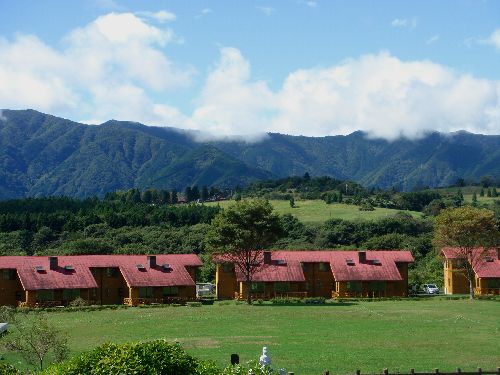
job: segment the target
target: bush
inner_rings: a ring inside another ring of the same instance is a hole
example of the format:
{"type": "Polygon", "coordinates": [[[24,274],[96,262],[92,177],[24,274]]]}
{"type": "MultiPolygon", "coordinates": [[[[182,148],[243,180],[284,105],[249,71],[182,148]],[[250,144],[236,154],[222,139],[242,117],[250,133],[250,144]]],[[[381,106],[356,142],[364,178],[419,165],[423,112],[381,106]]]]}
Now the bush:
{"type": "Polygon", "coordinates": [[[12,375],[21,374],[16,368],[10,365],[0,363],[0,375],[12,375]]]}
{"type": "Polygon", "coordinates": [[[286,297],[277,297],[279,298],[275,298],[271,299],[271,303],[277,305],[282,305],[299,304],[301,301],[302,300],[298,298],[286,297]]]}
{"type": "Polygon", "coordinates": [[[119,345],[109,343],[98,347],[92,351],[81,355],[63,363],[49,367],[43,374],[58,375],[75,375],[80,374],[105,375],[120,374],[124,375],[133,374],[150,374],[179,375],[183,374],[208,375],[215,375],[221,373],[213,362],[199,360],[186,353],[179,344],[170,344],[162,340],[141,343],[131,343],[119,345]]]}
{"type": "Polygon", "coordinates": [[[202,302],[188,302],[185,304],[189,307],[200,307],[202,306],[202,302]]]}
{"type": "Polygon", "coordinates": [[[87,301],[80,297],[78,297],[69,303],[70,308],[71,307],[81,307],[86,306],[88,305],[87,301]]]}
{"type": "Polygon", "coordinates": [[[250,361],[243,365],[240,364],[236,365],[231,365],[227,367],[223,370],[222,375],[248,375],[246,374],[262,375],[277,374],[272,369],[268,367],[262,368],[257,360],[253,360],[255,361],[250,361]]]}
{"type": "Polygon", "coordinates": [[[306,304],[325,304],[326,300],[326,298],[322,297],[311,297],[301,300],[306,304]]]}

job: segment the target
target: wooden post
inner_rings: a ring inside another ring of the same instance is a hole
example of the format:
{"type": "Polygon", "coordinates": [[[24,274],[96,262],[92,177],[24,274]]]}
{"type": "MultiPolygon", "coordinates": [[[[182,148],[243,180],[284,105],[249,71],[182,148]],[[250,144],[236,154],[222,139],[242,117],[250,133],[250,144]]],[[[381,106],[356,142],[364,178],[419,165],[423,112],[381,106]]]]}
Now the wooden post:
{"type": "Polygon", "coordinates": [[[388,375],[388,373],[389,373],[387,368],[385,368],[384,367],[383,372],[384,375],[388,375]]]}
{"type": "Polygon", "coordinates": [[[478,375],[481,375],[482,373],[482,368],[478,367],[477,370],[478,375]]]}
{"type": "Polygon", "coordinates": [[[435,368],[434,371],[435,374],[439,374],[439,369],[437,368],[435,368]]]}
{"type": "Polygon", "coordinates": [[[324,375],[330,375],[330,372],[328,370],[324,372],[324,375]]]}
{"type": "Polygon", "coordinates": [[[415,374],[415,371],[412,367],[410,370],[410,374],[413,374],[411,375],[415,374]]]}
{"type": "Polygon", "coordinates": [[[234,365],[239,364],[239,355],[237,354],[231,354],[231,365],[234,365]]]}
{"type": "Polygon", "coordinates": [[[462,369],[458,368],[457,367],[456,374],[461,374],[461,370],[462,369]]]}

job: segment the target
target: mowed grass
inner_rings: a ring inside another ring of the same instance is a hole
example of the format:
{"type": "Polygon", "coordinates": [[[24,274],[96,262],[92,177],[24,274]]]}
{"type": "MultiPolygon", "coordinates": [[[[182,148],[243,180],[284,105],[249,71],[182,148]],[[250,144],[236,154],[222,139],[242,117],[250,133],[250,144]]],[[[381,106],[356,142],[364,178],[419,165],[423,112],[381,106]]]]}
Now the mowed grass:
{"type": "MultiPolygon", "coordinates": [[[[333,218],[338,218],[348,220],[362,219],[367,220],[371,220],[395,215],[398,212],[406,212],[415,217],[420,217],[423,213],[412,211],[403,211],[392,209],[380,208],[376,207],[374,211],[360,211],[359,206],[343,204],[327,204],[322,200],[296,200],[294,208],[290,207],[289,201],[279,200],[270,200],[271,203],[278,214],[291,214],[304,223],[322,223],[327,220],[333,218]]],[[[208,203],[208,205],[215,205],[219,204],[222,208],[235,201],[222,201],[214,203],[208,203]]]]}
{"type": "MultiPolygon", "coordinates": [[[[493,301],[443,300],[361,302],[319,306],[285,306],[236,304],[195,307],[135,308],[89,312],[54,312],[48,314],[48,320],[67,333],[72,355],[91,349],[105,342],[128,342],[161,339],[180,342],[191,354],[204,359],[214,359],[221,367],[228,365],[231,353],[238,353],[243,361],[258,358],[263,346],[268,346],[274,365],[299,374],[320,374],[327,369],[336,374],[354,373],[357,368],[364,373],[379,372],[384,368],[403,372],[413,368],[417,371],[429,371],[438,367],[441,371],[457,369],[472,370],[477,368],[496,369],[500,358],[500,303],[493,301]]],[[[10,363],[16,358],[7,353],[6,358],[10,363]]]]}

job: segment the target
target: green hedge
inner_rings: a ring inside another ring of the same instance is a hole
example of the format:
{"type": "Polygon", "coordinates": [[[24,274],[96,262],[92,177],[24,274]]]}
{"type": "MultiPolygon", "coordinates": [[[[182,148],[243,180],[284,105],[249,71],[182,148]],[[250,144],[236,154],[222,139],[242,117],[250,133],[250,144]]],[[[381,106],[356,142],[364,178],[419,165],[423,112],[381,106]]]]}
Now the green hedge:
{"type": "Polygon", "coordinates": [[[186,353],[179,344],[170,344],[162,340],[150,341],[152,342],[120,344],[120,345],[108,343],[98,347],[94,350],[57,365],[48,368],[42,373],[48,375],[75,375],[79,374],[102,375],[112,375],[116,374],[127,375],[137,374],[194,375],[213,375],[220,374],[220,371],[213,362],[199,360],[186,353]]]}

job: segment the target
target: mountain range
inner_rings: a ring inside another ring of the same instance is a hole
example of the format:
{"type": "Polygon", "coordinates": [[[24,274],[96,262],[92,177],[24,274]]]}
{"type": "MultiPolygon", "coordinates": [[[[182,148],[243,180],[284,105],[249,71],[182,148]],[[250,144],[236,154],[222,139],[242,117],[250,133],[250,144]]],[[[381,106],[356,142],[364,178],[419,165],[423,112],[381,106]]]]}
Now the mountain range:
{"type": "Polygon", "coordinates": [[[309,137],[270,133],[260,141],[226,140],[198,142],[193,132],[167,127],[152,127],[133,122],[111,120],[100,125],[87,125],[31,110],[2,110],[0,118],[0,199],[35,196],[65,195],[74,197],[101,196],[107,192],[135,187],[142,189],[149,187],[180,190],[189,185],[229,187],[246,184],[252,181],[308,173],[313,176],[326,175],[341,179],[354,180],[366,186],[393,187],[403,190],[410,190],[416,186],[438,187],[453,184],[458,177],[476,179],[488,175],[498,178],[500,174],[500,135],[483,135],[460,132],[448,134],[433,132],[417,140],[400,139],[393,141],[370,139],[362,131],[343,136],[309,137]]]}

